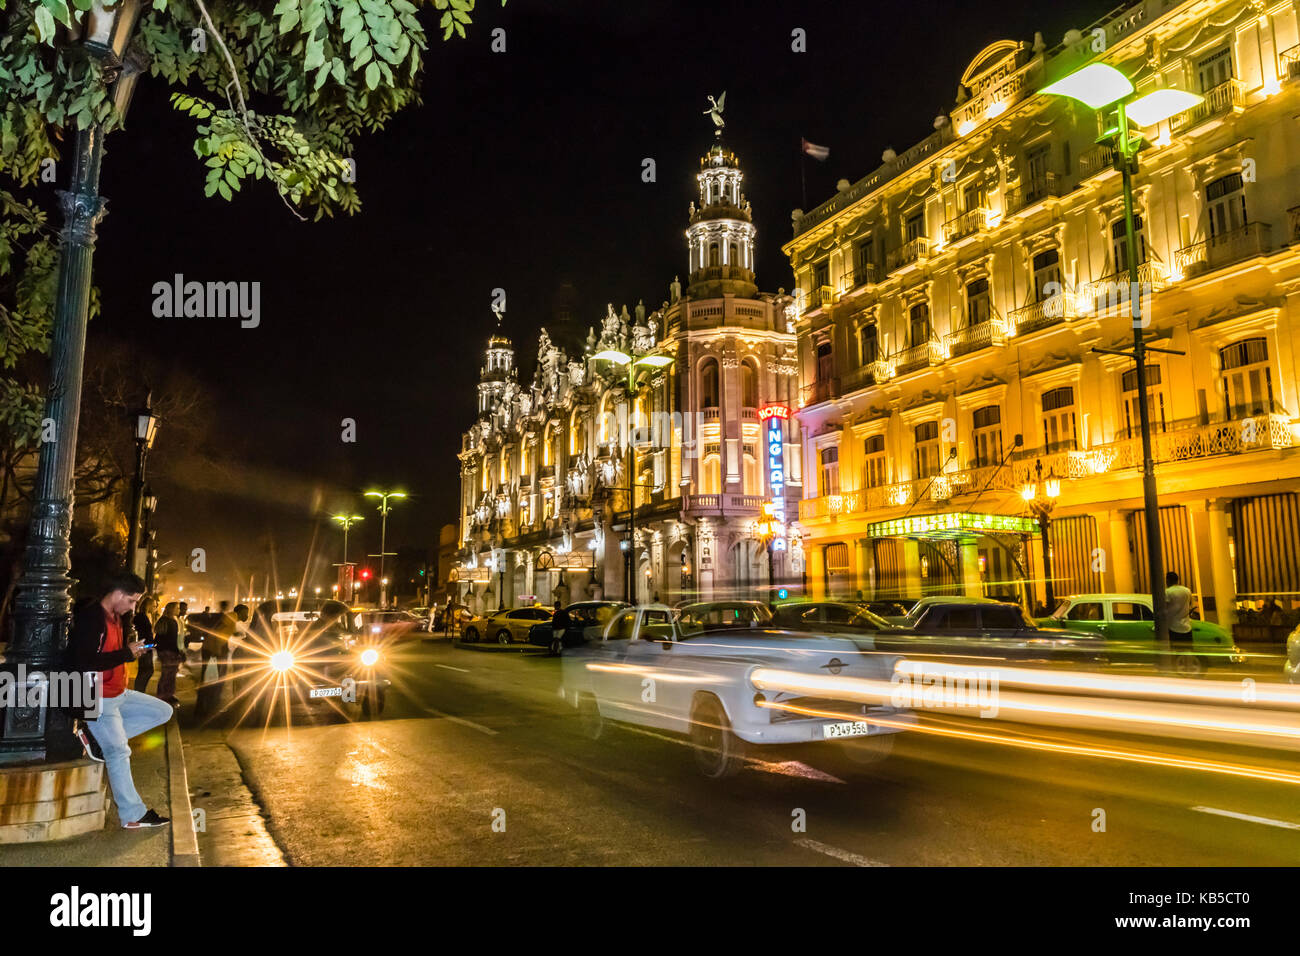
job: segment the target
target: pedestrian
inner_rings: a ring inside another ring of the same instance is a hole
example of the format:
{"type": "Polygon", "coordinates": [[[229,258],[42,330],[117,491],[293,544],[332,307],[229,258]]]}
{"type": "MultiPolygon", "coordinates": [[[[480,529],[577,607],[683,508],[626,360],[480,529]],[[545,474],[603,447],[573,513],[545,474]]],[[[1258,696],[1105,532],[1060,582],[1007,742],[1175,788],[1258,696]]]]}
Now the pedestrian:
{"type": "Polygon", "coordinates": [[[179,606],[178,602],[170,602],[165,606],[163,614],[156,622],[154,632],[160,668],[160,674],[155,696],[175,706],[179,706],[179,701],[175,695],[175,684],[177,673],[184,657],[184,649],[180,641],[179,606]]]}
{"type": "Polygon", "coordinates": [[[1179,583],[1179,576],[1175,571],[1169,571],[1166,575],[1166,596],[1165,609],[1171,645],[1175,652],[1181,650],[1190,651],[1192,646],[1192,626],[1190,614],[1192,605],[1192,595],[1189,589],[1179,583]]]}
{"type": "Polygon", "coordinates": [[[444,616],[443,627],[444,625],[444,636],[449,637],[453,637],[456,631],[456,623],[457,619],[460,615],[460,610],[458,606],[451,603],[449,598],[447,610],[444,616]]]}
{"type": "Polygon", "coordinates": [[[229,601],[220,601],[216,622],[208,625],[204,630],[200,661],[200,684],[196,706],[198,714],[214,712],[219,708],[223,690],[222,685],[226,677],[230,643],[237,631],[236,617],[229,611],[229,601]],[[208,679],[208,661],[213,662],[216,674],[215,682],[208,679]]]}
{"type": "Polygon", "coordinates": [[[147,688],[154,671],[154,655],[155,639],[152,616],[157,602],[154,596],[145,596],[135,611],[132,620],[138,641],[144,645],[144,651],[137,659],[137,673],[134,685],[134,691],[147,694],[147,688]]]}
{"type": "Polygon", "coordinates": [[[174,712],[165,702],[127,688],[126,663],[142,655],[143,642],[124,643],[123,618],[132,613],[145,590],[144,582],[131,573],[112,577],[101,600],[88,604],[74,619],[69,642],[69,655],[72,668],[84,674],[95,674],[100,696],[98,718],[79,722],[75,732],[88,756],[105,764],[122,828],[138,829],[165,826],[171,821],[146,806],[136,790],[131,772],[129,740],[168,721],[174,712]]]}

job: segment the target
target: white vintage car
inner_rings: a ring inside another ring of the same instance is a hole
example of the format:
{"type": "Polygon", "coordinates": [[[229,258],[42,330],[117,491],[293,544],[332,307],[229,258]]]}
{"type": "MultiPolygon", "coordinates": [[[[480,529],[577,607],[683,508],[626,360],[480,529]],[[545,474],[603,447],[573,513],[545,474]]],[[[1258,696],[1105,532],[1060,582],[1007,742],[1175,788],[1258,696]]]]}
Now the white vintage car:
{"type": "Polygon", "coordinates": [[[563,696],[579,713],[589,736],[600,737],[611,720],[688,735],[700,770],[710,778],[728,777],[742,767],[748,754],[783,745],[837,746],[856,763],[873,763],[892,752],[893,735],[914,722],[914,716],[891,705],[888,690],[898,656],[875,652],[871,634],[830,636],[760,627],[684,631],[667,606],[649,605],[623,610],[609,621],[599,639],[563,652],[563,696]],[[861,696],[854,678],[864,679],[878,696],[861,696]],[[846,685],[856,692],[845,696],[846,685]]]}

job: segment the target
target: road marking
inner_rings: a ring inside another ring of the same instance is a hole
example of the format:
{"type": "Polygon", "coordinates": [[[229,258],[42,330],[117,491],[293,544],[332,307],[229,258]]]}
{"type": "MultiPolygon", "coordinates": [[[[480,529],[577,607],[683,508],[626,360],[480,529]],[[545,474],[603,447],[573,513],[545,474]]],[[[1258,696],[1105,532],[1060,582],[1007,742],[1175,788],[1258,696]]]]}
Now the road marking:
{"type": "Polygon", "coordinates": [[[1244,821],[1262,824],[1287,829],[1300,830],[1300,823],[1291,822],[1256,816],[1215,808],[1202,806],[1190,807],[1192,811],[1205,813],[1237,819],[1244,821]]]}
{"type": "Polygon", "coordinates": [[[499,731],[471,721],[451,715],[433,708],[425,707],[425,711],[430,714],[438,717],[446,719],[452,722],[464,725],[489,735],[497,735],[499,731]]]}
{"type": "Polygon", "coordinates": [[[889,864],[869,859],[857,854],[807,838],[802,838],[795,841],[796,845],[803,847],[860,867],[889,867],[889,864]]]}
{"type": "Polygon", "coordinates": [[[434,666],[462,673],[469,673],[470,670],[439,663],[434,666]]]}
{"type": "MultiPolygon", "coordinates": [[[[765,772],[805,779],[844,784],[844,780],[797,761],[788,761],[776,762],[754,757],[746,757],[745,762],[753,769],[765,772]]],[[[687,747],[692,747],[691,741],[627,725],[621,725],[621,729],[626,730],[687,747]]]]}

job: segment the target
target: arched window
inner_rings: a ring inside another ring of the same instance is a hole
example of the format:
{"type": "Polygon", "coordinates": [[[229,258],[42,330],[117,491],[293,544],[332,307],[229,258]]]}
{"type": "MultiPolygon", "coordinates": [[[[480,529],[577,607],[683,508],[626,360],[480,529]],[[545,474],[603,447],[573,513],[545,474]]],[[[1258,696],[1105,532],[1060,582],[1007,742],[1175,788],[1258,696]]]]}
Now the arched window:
{"type": "Polygon", "coordinates": [[[741,381],[742,405],[746,408],[756,408],[758,403],[757,392],[757,374],[753,366],[748,360],[741,363],[741,381]]]}
{"type": "Polygon", "coordinates": [[[939,425],[937,421],[919,423],[914,429],[915,448],[914,453],[914,478],[919,479],[929,478],[939,473],[939,425]]]}
{"type": "Polygon", "coordinates": [[[729,264],[733,266],[739,265],[739,252],[737,243],[733,242],[729,244],[729,264]]]}
{"type": "Polygon", "coordinates": [[[709,358],[703,365],[701,369],[701,408],[718,408],[720,404],[719,399],[719,375],[717,361],[709,358]]]}
{"type": "Polygon", "coordinates": [[[702,461],[700,494],[720,494],[722,489],[720,445],[713,444],[706,447],[706,453],[702,461]]]}
{"type": "Polygon", "coordinates": [[[747,443],[744,447],[743,466],[743,493],[747,495],[763,495],[763,483],[757,447],[747,443]]]}
{"type": "Polygon", "coordinates": [[[709,247],[709,260],[708,265],[711,267],[716,267],[720,265],[720,251],[718,242],[712,242],[709,247]]]}

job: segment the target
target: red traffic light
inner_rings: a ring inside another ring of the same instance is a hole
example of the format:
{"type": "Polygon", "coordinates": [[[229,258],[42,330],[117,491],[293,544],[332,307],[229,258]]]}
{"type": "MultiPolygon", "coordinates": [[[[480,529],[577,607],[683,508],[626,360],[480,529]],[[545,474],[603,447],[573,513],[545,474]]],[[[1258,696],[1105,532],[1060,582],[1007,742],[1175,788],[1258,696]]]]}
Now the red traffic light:
{"type": "Polygon", "coordinates": [[[368,569],[363,569],[361,573],[361,577],[366,580],[370,579],[371,575],[371,571],[368,569]]]}

